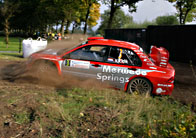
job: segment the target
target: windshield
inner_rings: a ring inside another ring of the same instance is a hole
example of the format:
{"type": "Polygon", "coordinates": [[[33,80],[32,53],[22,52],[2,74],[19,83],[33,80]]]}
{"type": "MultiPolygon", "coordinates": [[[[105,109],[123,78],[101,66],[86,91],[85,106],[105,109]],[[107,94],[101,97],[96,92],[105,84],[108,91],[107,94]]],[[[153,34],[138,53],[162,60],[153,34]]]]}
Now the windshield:
{"type": "Polygon", "coordinates": [[[61,55],[73,49],[82,45],[86,44],[86,42],[84,42],[76,46],[69,46],[63,49],[60,49],[57,53],[57,55],[61,55]]]}

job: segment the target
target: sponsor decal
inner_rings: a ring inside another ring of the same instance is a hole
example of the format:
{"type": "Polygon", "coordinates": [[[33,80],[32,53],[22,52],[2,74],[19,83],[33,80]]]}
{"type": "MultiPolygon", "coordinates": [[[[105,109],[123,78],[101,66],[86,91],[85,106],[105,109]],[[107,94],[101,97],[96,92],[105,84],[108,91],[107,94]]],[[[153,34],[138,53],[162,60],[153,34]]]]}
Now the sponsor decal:
{"type": "Polygon", "coordinates": [[[166,65],[168,63],[160,62],[160,64],[166,65]]]}
{"type": "Polygon", "coordinates": [[[76,68],[89,69],[90,67],[90,62],[88,61],[84,61],[70,60],[66,60],[65,62],[65,66],[68,66],[76,68]]]}
{"type": "Polygon", "coordinates": [[[161,59],[162,62],[167,62],[167,60],[161,59]]]}
{"type": "Polygon", "coordinates": [[[97,73],[97,79],[103,81],[101,82],[108,81],[115,81],[121,83],[125,83],[129,81],[129,78],[130,76],[127,77],[119,76],[119,74],[126,75],[145,75],[143,76],[147,75],[147,72],[149,72],[141,69],[140,69],[133,71],[135,70],[130,70],[127,68],[117,68],[109,66],[103,66],[102,73],[99,73],[97,73]],[[111,73],[108,75],[102,74],[105,73],[111,73]]]}
{"type": "Polygon", "coordinates": [[[168,87],[172,87],[172,85],[162,84],[157,84],[157,86],[168,87]]]}
{"type": "Polygon", "coordinates": [[[142,60],[145,62],[147,62],[147,59],[142,60]]]}
{"type": "Polygon", "coordinates": [[[166,92],[166,90],[164,90],[161,88],[157,88],[156,91],[156,93],[161,94],[159,93],[166,92]]]}
{"type": "Polygon", "coordinates": [[[101,73],[97,73],[97,79],[103,81],[101,82],[108,81],[116,81],[122,83],[128,82],[129,80],[129,78],[127,77],[120,77],[113,74],[109,75],[104,75],[101,73]]]}
{"type": "Polygon", "coordinates": [[[110,66],[103,66],[103,68],[102,72],[111,73],[115,73],[113,74],[117,73],[120,74],[118,73],[123,74],[138,75],[145,75],[143,76],[147,75],[147,71],[146,71],[139,69],[135,70],[137,71],[127,69],[125,68],[113,68],[110,66]]]}
{"type": "Polygon", "coordinates": [[[140,55],[140,58],[146,58],[148,57],[144,55],[140,55]]]}
{"type": "Polygon", "coordinates": [[[138,54],[136,55],[143,55],[143,53],[142,52],[138,52],[134,51],[138,54]]]}
{"type": "Polygon", "coordinates": [[[147,63],[148,66],[156,66],[152,63],[147,63]]]}
{"type": "Polygon", "coordinates": [[[112,62],[119,63],[128,64],[128,60],[126,59],[118,59],[108,58],[107,61],[112,62]]]}
{"type": "Polygon", "coordinates": [[[165,57],[161,57],[161,59],[163,59],[167,60],[169,59],[165,57]]]}
{"type": "Polygon", "coordinates": [[[156,70],[158,68],[154,67],[148,67],[151,69],[155,69],[156,70]]]}

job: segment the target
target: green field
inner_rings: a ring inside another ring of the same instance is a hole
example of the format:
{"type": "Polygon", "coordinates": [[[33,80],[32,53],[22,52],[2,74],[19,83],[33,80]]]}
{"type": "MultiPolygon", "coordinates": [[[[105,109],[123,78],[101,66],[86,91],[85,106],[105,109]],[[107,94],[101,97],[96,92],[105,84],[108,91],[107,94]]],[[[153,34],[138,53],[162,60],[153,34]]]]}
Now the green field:
{"type": "MultiPolygon", "coordinates": [[[[19,37],[9,37],[9,43],[8,48],[6,48],[5,39],[4,37],[0,37],[0,51],[19,51],[19,47],[20,45],[19,41],[19,37]]],[[[21,41],[21,47],[22,45],[22,39],[21,41]]],[[[21,50],[22,52],[22,47],[21,50]]]]}
{"type": "Polygon", "coordinates": [[[17,61],[24,61],[28,59],[23,58],[23,56],[22,52],[20,53],[9,53],[3,52],[1,53],[0,54],[0,60],[4,60],[17,61]]]}

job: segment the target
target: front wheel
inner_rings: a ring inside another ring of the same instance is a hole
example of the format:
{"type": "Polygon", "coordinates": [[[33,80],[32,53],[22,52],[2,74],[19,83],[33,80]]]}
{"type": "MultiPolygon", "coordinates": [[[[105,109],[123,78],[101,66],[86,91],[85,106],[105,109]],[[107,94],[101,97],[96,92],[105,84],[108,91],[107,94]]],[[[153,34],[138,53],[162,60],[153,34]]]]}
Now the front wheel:
{"type": "Polygon", "coordinates": [[[152,91],[152,86],[150,82],[151,81],[146,80],[148,79],[142,78],[135,78],[131,80],[128,86],[128,90],[126,90],[130,93],[132,93],[137,92],[141,94],[144,93],[151,93],[152,91]]]}
{"type": "Polygon", "coordinates": [[[32,74],[32,76],[40,80],[48,81],[51,80],[59,79],[58,71],[54,63],[53,63],[49,61],[44,61],[44,60],[42,61],[38,61],[35,63],[33,65],[30,71],[30,74],[32,74]]]}

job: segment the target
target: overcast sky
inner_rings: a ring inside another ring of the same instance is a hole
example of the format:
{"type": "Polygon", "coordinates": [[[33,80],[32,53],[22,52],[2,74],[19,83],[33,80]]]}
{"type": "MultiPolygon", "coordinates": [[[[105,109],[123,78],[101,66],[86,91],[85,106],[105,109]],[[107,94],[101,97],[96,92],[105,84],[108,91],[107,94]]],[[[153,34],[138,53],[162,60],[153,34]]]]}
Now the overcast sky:
{"type": "MultiPolygon", "coordinates": [[[[165,0],[144,0],[140,2],[137,5],[138,9],[137,7],[137,12],[135,13],[130,14],[133,16],[134,21],[141,22],[143,22],[145,20],[151,21],[155,19],[157,16],[168,15],[174,15],[176,11],[176,10],[173,6],[172,4],[165,0]]],[[[122,8],[125,9],[127,8],[122,8]]]]}
{"type": "MultiPolygon", "coordinates": [[[[139,23],[144,21],[146,20],[151,21],[155,19],[157,18],[155,17],[166,15],[174,15],[176,12],[176,10],[174,6],[166,0],[144,0],[137,3],[137,11],[134,13],[129,13],[128,11],[128,7],[126,6],[122,7],[126,14],[129,14],[134,17],[133,18],[134,21],[139,23]]],[[[101,5],[101,10],[100,8],[101,13],[104,13],[104,10],[106,10],[109,8],[105,5],[101,5]]],[[[100,25],[100,21],[99,19],[98,25],[93,28],[94,29],[96,30],[99,26],[100,25]]],[[[191,24],[196,24],[196,22],[192,22],[191,24]]]]}
{"type": "MultiPolygon", "coordinates": [[[[136,4],[137,6],[137,11],[134,13],[130,13],[131,16],[133,16],[134,21],[138,22],[142,22],[146,20],[150,21],[154,20],[157,16],[166,15],[174,15],[176,11],[176,10],[172,5],[172,4],[165,0],[144,0],[142,1],[141,1],[136,4]]],[[[104,5],[102,5],[101,8],[101,13],[104,13],[104,10],[108,9],[108,7],[104,5]]],[[[125,6],[121,8],[127,13],[129,13],[128,10],[128,8],[129,7],[125,6]]]]}

